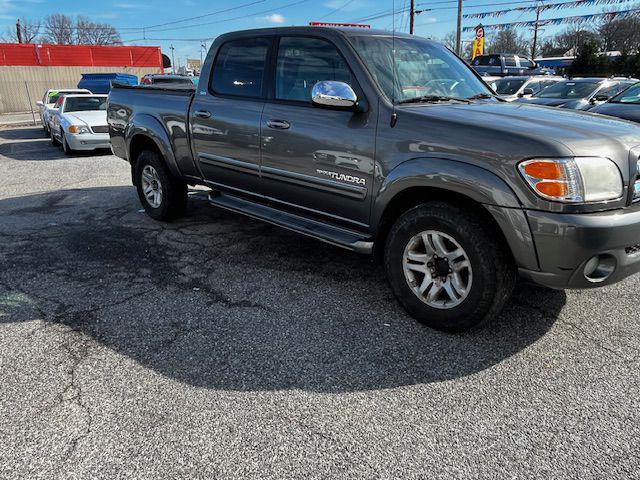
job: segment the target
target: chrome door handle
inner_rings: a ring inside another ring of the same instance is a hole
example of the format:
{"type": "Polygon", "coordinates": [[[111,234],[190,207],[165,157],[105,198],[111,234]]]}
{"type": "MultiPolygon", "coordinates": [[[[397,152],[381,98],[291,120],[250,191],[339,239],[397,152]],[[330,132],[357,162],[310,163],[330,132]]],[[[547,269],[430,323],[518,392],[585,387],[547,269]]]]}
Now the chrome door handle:
{"type": "Polygon", "coordinates": [[[212,116],[211,112],[204,110],[198,110],[194,112],[194,115],[200,118],[202,118],[206,119],[211,117],[212,116]]]}
{"type": "Polygon", "coordinates": [[[286,121],[272,119],[267,122],[267,126],[270,128],[275,129],[282,129],[280,130],[288,129],[291,127],[290,123],[286,121]]]}

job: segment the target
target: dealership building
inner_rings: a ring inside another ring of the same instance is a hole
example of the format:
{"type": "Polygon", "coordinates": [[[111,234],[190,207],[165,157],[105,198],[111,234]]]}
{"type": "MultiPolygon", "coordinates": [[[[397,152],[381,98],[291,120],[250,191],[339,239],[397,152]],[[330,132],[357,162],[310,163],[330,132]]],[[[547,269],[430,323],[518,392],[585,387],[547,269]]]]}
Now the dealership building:
{"type": "Polygon", "coordinates": [[[160,47],[154,46],[104,46],[0,43],[0,113],[25,112],[51,88],[75,88],[80,80],[83,73],[128,73],[140,77],[149,73],[161,73],[163,69],[163,60],[160,47]]]}

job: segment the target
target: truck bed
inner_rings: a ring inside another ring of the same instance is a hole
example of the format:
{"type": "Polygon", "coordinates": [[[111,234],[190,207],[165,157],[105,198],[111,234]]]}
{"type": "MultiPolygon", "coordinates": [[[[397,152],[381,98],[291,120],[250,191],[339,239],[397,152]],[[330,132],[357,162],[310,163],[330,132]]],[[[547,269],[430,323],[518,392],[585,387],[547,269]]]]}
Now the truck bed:
{"type": "Polygon", "coordinates": [[[135,124],[142,134],[146,129],[155,133],[158,149],[165,155],[172,157],[169,163],[174,173],[181,175],[197,175],[191,152],[189,138],[189,112],[195,89],[184,85],[133,85],[114,84],[109,96],[107,111],[107,119],[110,129],[112,148],[114,154],[133,163],[136,158],[128,158],[131,151],[135,152],[127,142],[134,142],[136,132],[125,132],[128,125],[135,124]]]}

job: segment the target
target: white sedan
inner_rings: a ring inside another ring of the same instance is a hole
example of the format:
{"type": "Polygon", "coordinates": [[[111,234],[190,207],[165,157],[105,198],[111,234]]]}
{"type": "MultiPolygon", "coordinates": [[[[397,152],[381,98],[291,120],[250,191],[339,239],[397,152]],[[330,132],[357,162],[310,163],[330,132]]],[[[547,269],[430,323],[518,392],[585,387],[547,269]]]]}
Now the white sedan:
{"type": "Polygon", "coordinates": [[[49,132],[50,115],[55,108],[55,105],[60,96],[68,94],[77,94],[81,93],[92,94],[88,89],[51,89],[46,91],[42,100],[35,102],[38,107],[42,126],[44,131],[48,136],[49,132]]]}
{"type": "Polygon", "coordinates": [[[77,150],[110,149],[110,143],[106,113],[107,95],[65,95],[60,104],[59,108],[51,118],[50,128],[52,142],[57,145],[61,145],[66,154],[71,154],[77,150]]]}

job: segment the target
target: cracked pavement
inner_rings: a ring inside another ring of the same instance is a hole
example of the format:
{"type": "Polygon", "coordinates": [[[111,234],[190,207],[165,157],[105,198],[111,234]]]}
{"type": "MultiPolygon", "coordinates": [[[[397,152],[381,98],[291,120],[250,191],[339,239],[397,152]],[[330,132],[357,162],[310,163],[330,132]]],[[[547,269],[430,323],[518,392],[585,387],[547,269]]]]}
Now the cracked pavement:
{"type": "Polygon", "coordinates": [[[421,327],[399,308],[384,280],[382,268],[363,257],[269,225],[208,206],[204,190],[192,190],[187,217],[172,224],[157,223],[142,213],[124,161],[103,153],[66,157],[33,127],[0,131],[0,479],[159,478],[569,478],[573,479],[640,478],[640,301],[640,275],[601,290],[556,292],[522,284],[498,321],[465,335],[447,335],[421,327]]]}

